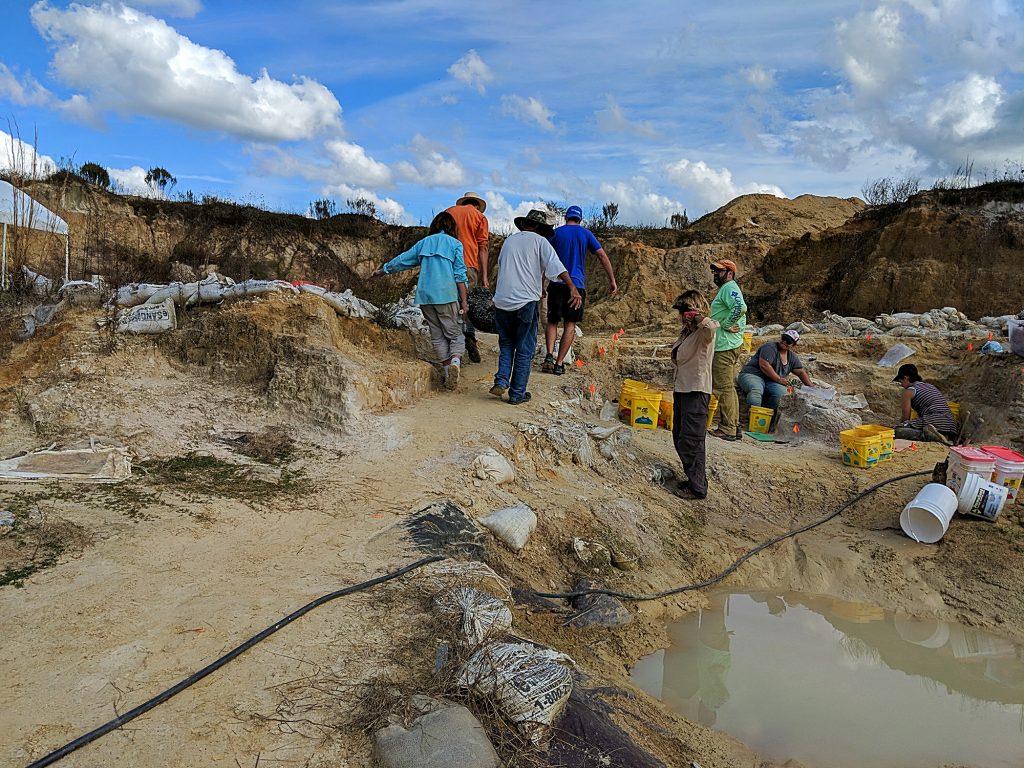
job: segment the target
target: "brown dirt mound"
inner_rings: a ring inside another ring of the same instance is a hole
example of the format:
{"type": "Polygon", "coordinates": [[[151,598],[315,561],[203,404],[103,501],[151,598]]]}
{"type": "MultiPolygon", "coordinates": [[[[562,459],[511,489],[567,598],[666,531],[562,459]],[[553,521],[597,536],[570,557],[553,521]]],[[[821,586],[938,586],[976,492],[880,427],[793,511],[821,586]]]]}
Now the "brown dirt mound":
{"type": "Polygon", "coordinates": [[[1024,241],[1024,184],[997,183],[966,190],[925,192],[915,196],[908,203],[866,210],[841,226],[819,233],[811,232],[777,245],[765,259],[760,270],[749,283],[748,292],[757,303],[762,316],[809,316],[826,309],[843,314],[872,317],[882,312],[903,311],[921,312],[933,308],[952,305],[974,318],[1020,311],[1021,305],[1019,260],[1024,241]]]}

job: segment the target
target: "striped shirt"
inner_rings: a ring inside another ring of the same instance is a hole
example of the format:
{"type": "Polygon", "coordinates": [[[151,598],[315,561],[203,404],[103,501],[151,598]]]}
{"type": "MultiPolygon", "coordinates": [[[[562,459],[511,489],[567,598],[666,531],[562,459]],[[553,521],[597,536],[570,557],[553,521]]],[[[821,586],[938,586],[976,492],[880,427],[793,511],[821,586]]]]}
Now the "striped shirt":
{"type": "Polygon", "coordinates": [[[941,434],[956,434],[958,429],[957,425],[945,397],[937,387],[927,382],[916,382],[908,389],[912,394],[911,407],[919,414],[918,418],[911,421],[909,425],[920,430],[926,423],[935,427],[941,434]]]}

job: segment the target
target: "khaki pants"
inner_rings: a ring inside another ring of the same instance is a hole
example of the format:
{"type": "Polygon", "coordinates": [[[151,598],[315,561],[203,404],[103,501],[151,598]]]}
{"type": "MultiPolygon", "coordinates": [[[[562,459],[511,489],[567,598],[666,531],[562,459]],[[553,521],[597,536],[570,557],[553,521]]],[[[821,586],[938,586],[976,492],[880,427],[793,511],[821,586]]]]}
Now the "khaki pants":
{"type": "Polygon", "coordinates": [[[466,347],[463,329],[462,317],[459,313],[459,305],[456,301],[448,304],[425,304],[420,307],[429,330],[432,344],[439,362],[445,363],[453,356],[462,357],[465,353],[466,347]]]}
{"type": "Polygon", "coordinates": [[[713,394],[718,398],[718,411],[720,415],[720,422],[719,429],[726,434],[736,434],[738,430],[739,412],[739,402],[735,383],[736,375],[736,369],[742,353],[742,346],[730,350],[726,350],[714,353],[712,364],[712,386],[713,394]]]}

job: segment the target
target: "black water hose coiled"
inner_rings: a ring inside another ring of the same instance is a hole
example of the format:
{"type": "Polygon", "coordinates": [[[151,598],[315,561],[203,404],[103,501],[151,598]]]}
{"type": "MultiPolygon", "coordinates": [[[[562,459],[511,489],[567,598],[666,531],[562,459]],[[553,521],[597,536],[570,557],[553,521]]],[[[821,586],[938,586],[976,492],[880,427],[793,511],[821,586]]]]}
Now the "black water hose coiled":
{"type": "Polygon", "coordinates": [[[426,565],[446,558],[440,554],[419,560],[391,573],[323,595],[270,626],[197,672],[142,704],[97,728],[79,737],[31,764],[27,768],[43,768],[61,759],[72,752],[132,720],[166,701],[223,666],[277,631],[314,609],[332,600],[387,582],[426,565]]]}
{"type": "Polygon", "coordinates": [[[720,582],[735,571],[742,563],[764,549],[788,538],[810,530],[835,518],[851,506],[869,494],[893,482],[918,476],[931,475],[932,470],[909,473],[889,478],[873,485],[851,498],[834,511],[817,520],[786,532],[759,545],[748,551],[717,575],[707,580],[648,595],[635,595],[608,589],[590,588],[573,592],[553,593],[536,592],[535,595],[545,598],[572,599],[589,595],[605,595],[628,601],[647,601],[659,599],[681,593],[705,588],[720,582]]]}
{"type": "MultiPolygon", "coordinates": [[[[215,671],[280,629],[324,603],[389,581],[428,564],[446,559],[443,555],[435,555],[420,560],[386,575],[321,596],[259,633],[197,672],[137,707],[78,738],[32,763],[26,768],[42,768],[50,765],[76,750],[161,704],[215,671]]],[[[711,586],[723,580],[749,558],[768,547],[785,539],[807,531],[833,519],[864,497],[893,482],[914,477],[930,475],[932,471],[919,471],[889,478],[873,485],[851,498],[836,510],[817,520],[786,532],[751,549],[716,576],[704,581],[648,595],[634,595],[613,590],[595,588],[563,593],[533,593],[539,597],[569,599],[590,595],[606,595],[629,601],[650,601],[711,586]]]]}

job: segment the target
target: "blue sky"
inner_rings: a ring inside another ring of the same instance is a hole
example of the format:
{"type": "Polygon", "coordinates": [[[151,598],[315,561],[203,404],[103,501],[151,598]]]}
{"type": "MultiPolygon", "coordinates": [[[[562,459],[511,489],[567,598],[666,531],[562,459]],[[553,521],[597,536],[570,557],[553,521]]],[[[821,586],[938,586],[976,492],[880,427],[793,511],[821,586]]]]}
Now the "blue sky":
{"type": "Polygon", "coordinates": [[[163,166],[179,179],[172,193],[210,194],[302,214],[317,197],[371,199],[384,217],[405,223],[425,222],[468,189],[484,194],[495,230],[545,198],[577,203],[589,210],[611,200],[619,205],[621,222],[661,223],[684,209],[694,218],[745,192],[858,196],[866,180],[889,175],[918,175],[926,186],[970,158],[976,170],[1024,162],[1024,2],[1007,0],[739,1],[713,4],[673,0],[571,3],[561,7],[539,2],[294,0],[288,3],[231,0],[9,1],[0,40],[0,168],[28,161],[35,148],[39,166],[65,158],[102,164],[125,190],[152,194],[142,182],[146,168],[163,166]]]}

